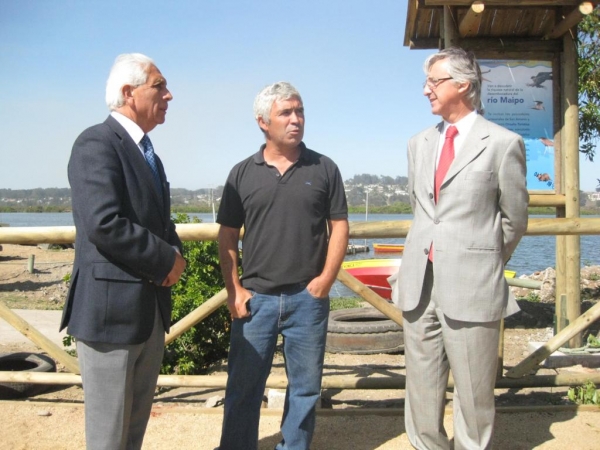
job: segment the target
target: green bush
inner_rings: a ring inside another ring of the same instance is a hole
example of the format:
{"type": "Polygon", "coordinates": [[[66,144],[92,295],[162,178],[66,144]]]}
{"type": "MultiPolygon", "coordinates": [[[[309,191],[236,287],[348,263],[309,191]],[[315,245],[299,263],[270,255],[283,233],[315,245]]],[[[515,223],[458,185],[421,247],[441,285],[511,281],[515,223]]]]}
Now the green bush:
{"type": "Polygon", "coordinates": [[[584,385],[576,387],[570,387],[567,394],[570,401],[580,405],[590,404],[595,405],[600,405],[600,390],[596,390],[596,385],[589,379],[584,385]]]}
{"type": "MultiPolygon", "coordinates": [[[[207,369],[227,355],[229,345],[230,325],[230,317],[227,309],[225,305],[190,329],[166,347],[161,370],[162,374],[180,374],[185,375],[206,373],[207,369]]],[[[225,287],[220,272],[218,253],[218,245],[216,241],[189,241],[183,243],[187,267],[180,280],[172,289],[173,306],[172,323],[175,323],[197,308],[225,287]]],[[[177,223],[200,223],[199,219],[195,218],[191,219],[187,214],[177,214],[173,220],[177,223]]]]}

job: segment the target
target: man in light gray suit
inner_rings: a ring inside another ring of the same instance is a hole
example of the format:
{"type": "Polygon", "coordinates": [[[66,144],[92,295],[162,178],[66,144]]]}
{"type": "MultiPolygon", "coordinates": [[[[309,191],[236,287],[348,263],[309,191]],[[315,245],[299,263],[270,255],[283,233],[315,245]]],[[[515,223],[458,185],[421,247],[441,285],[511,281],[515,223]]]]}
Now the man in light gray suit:
{"type": "Polygon", "coordinates": [[[68,333],[75,337],[84,390],[87,449],[141,449],[163,355],[165,332],[169,330],[171,318],[171,286],[178,281],[186,265],[181,253],[181,244],[171,220],[169,187],[161,161],[154,153],[147,133],[164,122],[171,95],[166,80],[151,59],[141,54],[123,54],[116,59],[106,84],[106,102],[112,113],[104,122],[86,129],[74,143],[67,172],[72,191],[72,207],[76,231],[75,258],[70,289],[64,309],[61,330],[68,324],[68,333]]]}
{"type": "Polygon", "coordinates": [[[519,310],[504,278],[504,266],[526,230],[528,198],[525,179],[525,147],[520,136],[479,116],[481,81],[480,69],[473,55],[457,48],[449,48],[429,57],[424,64],[425,73],[424,94],[430,101],[432,113],[443,117],[444,121],[412,137],[408,144],[409,190],[414,219],[405,243],[402,266],[394,286],[394,302],[404,313],[405,360],[407,373],[405,411],[406,430],[411,444],[417,449],[450,449],[451,445],[443,425],[446,386],[451,368],[455,385],[453,400],[455,449],[486,449],[491,447],[495,412],[494,391],[501,319],[519,310]]]}

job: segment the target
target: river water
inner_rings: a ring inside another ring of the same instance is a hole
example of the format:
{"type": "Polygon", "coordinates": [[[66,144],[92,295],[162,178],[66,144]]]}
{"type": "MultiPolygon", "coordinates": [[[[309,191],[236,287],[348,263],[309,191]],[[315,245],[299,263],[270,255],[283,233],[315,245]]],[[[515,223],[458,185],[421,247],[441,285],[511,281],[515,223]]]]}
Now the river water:
{"type": "MultiPolygon", "coordinates": [[[[506,268],[517,272],[517,277],[523,274],[527,275],[551,267],[555,267],[555,250],[556,238],[552,236],[525,236],[519,244],[506,268]]],[[[72,215],[68,213],[0,213],[0,223],[5,223],[12,227],[68,226],[73,225],[72,215]]],[[[581,265],[600,265],[600,235],[581,236],[581,265]]],[[[381,258],[397,258],[401,255],[389,254],[374,254],[372,248],[373,242],[404,243],[404,238],[393,239],[352,239],[351,243],[363,245],[366,243],[370,250],[366,253],[359,253],[347,256],[346,260],[381,258]]],[[[413,215],[395,214],[371,214],[368,218],[368,222],[398,220],[411,220],[413,215]]],[[[189,214],[200,218],[204,223],[213,223],[213,214],[189,214]]],[[[350,214],[350,221],[365,221],[365,215],[359,214],[350,214]]],[[[331,295],[344,294],[337,284],[331,295]]],[[[532,216],[532,218],[551,217],[553,216],[532,216]]],[[[598,218],[599,216],[584,216],[598,218]]]]}

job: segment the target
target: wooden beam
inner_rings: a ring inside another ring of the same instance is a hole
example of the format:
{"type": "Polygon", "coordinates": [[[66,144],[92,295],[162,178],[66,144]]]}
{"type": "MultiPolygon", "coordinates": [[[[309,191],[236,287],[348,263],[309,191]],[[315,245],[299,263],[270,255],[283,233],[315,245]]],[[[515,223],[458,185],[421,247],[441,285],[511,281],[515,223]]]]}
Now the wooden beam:
{"type": "Polygon", "coordinates": [[[0,318],[4,320],[56,360],[63,364],[67,370],[75,374],[79,374],[79,368],[77,359],[68,354],[60,347],[15,313],[2,301],[0,301],[0,318]]]}
{"type": "MultiPolygon", "coordinates": [[[[562,89],[564,101],[564,111],[562,139],[562,145],[564,160],[564,191],[566,200],[565,209],[566,218],[577,219],[580,215],[580,199],[579,140],[578,76],[578,58],[575,41],[570,34],[565,34],[562,71],[562,89]]],[[[566,284],[567,306],[567,319],[571,322],[581,314],[581,292],[580,288],[581,266],[580,237],[576,235],[568,235],[566,239],[566,284]]],[[[569,343],[570,348],[580,347],[582,343],[582,336],[580,334],[573,337],[569,343]]]]}
{"type": "Polygon", "coordinates": [[[439,49],[440,45],[440,39],[436,37],[437,38],[419,38],[415,40],[410,39],[408,45],[410,49],[420,50],[439,49]]]}
{"type": "Polygon", "coordinates": [[[579,6],[573,10],[547,34],[544,37],[544,39],[556,39],[561,37],[582,20],[584,16],[590,14],[594,10],[594,6],[593,2],[587,1],[579,4],[579,6]]]}
{"type": "MultiPolygon", "coordinates": [[[[514,8],[525,7],[545,7],[568,6],[577,6],[582,0],[484,0],[487,7],[510,7],[514,8]]],[[[473,2],[473,0],[424,0],[424,5],[427,7],[435,7],[448,6],[465,7],[470,6],[473,2]]]]}
{"type": "Polygon", "coordinates": [[[440,35],[443,36],[443,40],[442,47],[447,48],[454,46],[460,46],[461,44],[460,37],[458,29],[458,17],[457,13],[456,8],[448,6],[444,6],[443,12],[443,16],[442,29],[440,35]]]}
{"type": "Polygon", "coordinates": [[[403,319],[402,312],[389,302],[385,300],[372,290],[347,272],[344,268],[340,268],[337,277],[337,279],[381,312],[400,326],[403,326],[403,319]]]}
{"type": "Polygon", "coordinates": [[[481,22],[483,12],[485,8],[484,3],[480,0],[475,0],[472,4],[468,9],[465,15],[461,21],[459,25],[459,33],[462,38],[474,36],[476,35],[479,29],[481,22]]]}
{"type": "Polygon", "coordinates": [[[563,195],[550,194],[534,195],[530,192],[529,206],[536,206],[553,207],[564,206],[566,201],[565,196],[563,195]]]}
{"type": "MultiPolygon", "coordinates": [[[[496,380],[495,389],[574,386],[579,386],[591,380],[595,385],[600,385],[600,373],[560,373],[559,374],[526,376],[521,378],[504,378],[496,380]]],[[[404,375],[375,376],[359,377],[355,375],[341,375],[327,372],[323,375],[321,389],[359,389],[363,390],[380,389],[404,389],[406,379],[404,375]]],[[[67,373],[32,372],[18,371],[0,371],[0,383],[23,383],[57,385],[82,385],[81,376],[67,373]]],[[[167,387],[188,387],[224,389],[226,385],[227,375],[159,375],[157,385],[167,387]]],[[[287,385],[287,378],[283,375],[272,375],[267,379],[266,388],[285,389],[287,385]]],[[[454,384],[451,376],[448,381],[448,387],[452,388],[454,384]]],[[[575,405],[561,405],[570,408],[582,408],[575,405]]],[[[371,414],[383,414],[382,408],[371,414]]],[[[587,405],[597,410],[597,405],[587,405]]],[[[327,370],[327,355],[324,366],[327,370]]]]}
{"type": "Polygon", "coordinates": [[[192,327],[203,320],[227,302],[227,293],[225,289],[223,289],[197,308],[171,326],[169,332],[165,337],[165,347],[187,331],[192,327]]]}
{"type": "Polygon", "coordinates": [[[519,59],[525,59],[528,54],[537,54],[544,53],[551,54],[561,52],[563,48],[563,44],[562,40],[543,40],[536,38],[466,38],[461,40],[461,46],[476,53],[480,51],[504,53],[511,52],[516,52],[524,54],[519,59]]]}
{"type": "Polygon", "coordinates": [[[561,347],[568,341],[592,325],[596,320],[600,318],[600,303],[597,303],[587,311],[578,317],[565,328],[543,345],[514,367],[508,371],[505,376],[509,378],[518,378],[527,374],[546,358],[561,347]]]}
{"type": "Polygon", "coordinates": [[[411,36],[415,35],[415,31],[417,24],[417,11],[419,7],[419,0],[409,0],[406,20],[404,40],[404,46],[411,46],[411,36]]]}

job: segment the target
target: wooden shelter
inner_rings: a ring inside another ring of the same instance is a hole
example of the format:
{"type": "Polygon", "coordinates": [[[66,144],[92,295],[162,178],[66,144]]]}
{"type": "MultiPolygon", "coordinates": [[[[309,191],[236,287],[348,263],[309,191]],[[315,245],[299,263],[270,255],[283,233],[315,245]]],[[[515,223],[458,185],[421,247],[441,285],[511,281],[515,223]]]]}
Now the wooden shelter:
{"type": "MultiPolygon", "coordinates": [[[[548,198],[543,204],[556,207],[556,217],[579,218],[579,139],[577,56],[575,41],[575,26],[598,5],[598,1],[560,0],[409,0],[404,41],[404,45],[414,49],[441,49],[453,46],[459,46],[474,53],[478,59],[525,60],[543,60],[552,62],[555,160],[554,165],[554,191],[530,192],[548,198]]],[[[581,315],[580,282],[580,239],[578,235],[557,236],[556,255],[556,303],[557,331],[563,329],[581,315]]],[[[581,347],[582,341],[579,333],[568,343],[573,347],[581,347]]]]}
{"type": "MultiPolygon", "coordinates": [[[[556,206],[556,219],[535,218],[529,221],[527,235],[556,235],[557,303],[558,334],[545,345],[509,371],[504,379],[500,373],[495,387],[501,388],[512,387],[581,385],[587,378],[600,385],[600,375],[523,376],[569,339],[572,346],[580,346],[581,331],[600,318],[600,302],[580,317],[580,257],[579,236],[583,234],[600,234],[600,218],[579,219],[579,164],[577,55],[571,30],[585,14],[589,14],[598,3],[572,0],[490,0],[480,1],[458,0],[409,0],[404,45],[417,49],[436,49],[456,45],[474,51],[478,58],[494,59],[545,60],[552,62],[554,98],[555,185],[552,191],[530,191],[530,206],[556,206]]],[[[0,319],[5,320],[64,365],[72,374],[48,374],[0,372],[0,382],[80,384],[77,361],[52,343],[0,302],[0,319]]],[[[75,239],[75,227],[40,227],[36,228],[0,228],[0,243],[33,244],[41,242],[70,243],[75,239]]],[[[391,221],[387,222],[354,222],[350,224],[350,238],[389,238],[406,237],[411,221],[391,221]]],[[[226,291],[221,291],[174,325],[165,340],[170,343],[226,302],[226,291]]],[[[342,269],[337,276],[339,280],[397,323],[402,324],[402,313],[342,269]]],[[[351,377],[333,380],[323,379],[323,388],[404,388],[404,379],[400,377],[370,379],[351,377]]],[[[191,386],[224,387],[225,379],[209,376],[161,376],[158,383],[163,386],[191,386]]],[[[177,231],[182,240],[217,240],[218,224],[178,224],[177,231]]],[[[269,379],[267,387],[284,388],[286,379],[269,379]]]]}

